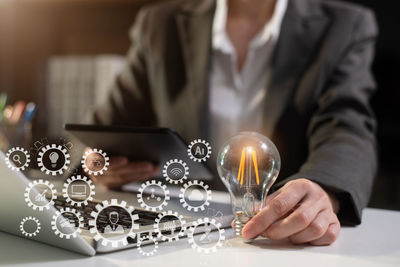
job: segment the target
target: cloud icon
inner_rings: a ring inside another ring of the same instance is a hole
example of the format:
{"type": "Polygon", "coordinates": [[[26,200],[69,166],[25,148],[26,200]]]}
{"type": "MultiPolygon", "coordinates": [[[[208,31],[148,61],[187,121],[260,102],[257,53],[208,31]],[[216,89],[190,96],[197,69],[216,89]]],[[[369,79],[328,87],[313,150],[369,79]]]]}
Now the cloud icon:
{"type": "Polygon", "coordinates": [[[201,191],[197,189],[193,189],[190,193],[188,197],[189,201],[202,201],[204,200],[204,196],[202,192],[201,191]]]}

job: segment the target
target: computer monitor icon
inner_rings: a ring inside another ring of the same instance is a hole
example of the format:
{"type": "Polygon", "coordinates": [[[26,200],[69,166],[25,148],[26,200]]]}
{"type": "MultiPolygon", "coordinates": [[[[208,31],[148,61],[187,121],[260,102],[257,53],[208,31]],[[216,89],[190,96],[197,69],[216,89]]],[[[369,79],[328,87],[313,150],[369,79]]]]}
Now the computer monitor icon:
{"type": "Polygon", "coordinates": [[[86,195],[86,185],[72,185],[72,187],[70,188],[72,188],[71,192],[73,197],[87,196],[86,195]]]}

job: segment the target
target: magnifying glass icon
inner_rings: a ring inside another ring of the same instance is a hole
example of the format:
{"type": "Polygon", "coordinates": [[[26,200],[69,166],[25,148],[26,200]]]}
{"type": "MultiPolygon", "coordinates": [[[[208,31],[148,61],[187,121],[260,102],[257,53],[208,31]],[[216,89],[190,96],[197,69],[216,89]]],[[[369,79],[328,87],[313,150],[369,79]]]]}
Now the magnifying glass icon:
{"type": "Polygon", "coordinates": [[[20,159],[20,156],[16,154],[13,156],[13,161],[16,162],[17,162],[22,165],[22,163],[20,159]]]}

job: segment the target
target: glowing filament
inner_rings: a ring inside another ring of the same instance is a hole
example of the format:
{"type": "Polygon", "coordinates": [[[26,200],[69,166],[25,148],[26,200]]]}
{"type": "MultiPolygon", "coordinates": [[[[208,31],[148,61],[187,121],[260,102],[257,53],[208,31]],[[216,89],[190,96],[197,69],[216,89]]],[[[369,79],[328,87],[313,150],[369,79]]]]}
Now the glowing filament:
{"type": "MultiPolygon", "coordinates": [[[[252,159],[255,171],[257,185],[259,185],[259,174],[257,160],[256,151],[251,148],[252,147],[248,147],[242,149],[240,161],[238,174],[237,179],[238,183],[240,180],[240,184],[241,186],[243,185],[244,177],[244,172],[246,160],[246,155],[245,151],[247,150],[248,153],[251,153],[252,157],[252,159]]],[[[246,178],[249,179],[250,179],[250,177],[246,178]]]]}

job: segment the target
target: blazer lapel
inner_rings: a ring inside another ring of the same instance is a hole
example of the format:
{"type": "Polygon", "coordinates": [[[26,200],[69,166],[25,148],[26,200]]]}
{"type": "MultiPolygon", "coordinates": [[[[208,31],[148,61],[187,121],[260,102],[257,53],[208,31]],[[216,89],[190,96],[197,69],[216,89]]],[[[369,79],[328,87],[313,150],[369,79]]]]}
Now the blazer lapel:
{"type": "Polygon", "coordinates": [[[201,136],[206,137],[208,131],[207,127],[208,113],[207,105],[208,99],[208,72],[210,63],[211,43],[211,36],[213,16],[215,9],[215,1],[211,0],[204,1],[187,1],[187,5],[184,5],[181,11],[177,14],[176,19],[184,56],[185,69],[187,73],[188,86],[187,89],[189,98],[181,99],[188,102],[184,104],[189,108],[184,112],[190,112],[191,116],[184,116],[193,120],[186,123],[193,126],[193,122],[197,122],[197,129],[193,128],[191,131],[194,137],[198,137],[199,132],[201,136]]]}
{"type": "Polygon", "coordinates": [[[273,136],[276,124],[283,112],[298,83],[299,83],[318,46],[318,41],[327,25],[327,19],[311,9],[303,5],[308,1],[289,1],[287,10],[281,26],[281,30],[279,38],[272,61],[271,68],[271,77],[269,85],[267,85],[267,94],[265,102],[265,116],[263,128],[265,133],[269,136],[273,136]]]}

